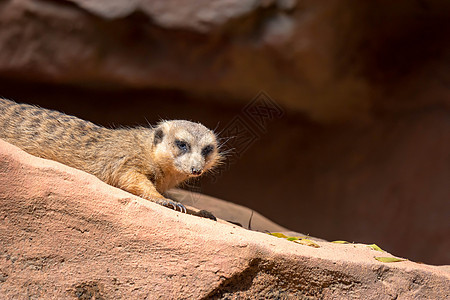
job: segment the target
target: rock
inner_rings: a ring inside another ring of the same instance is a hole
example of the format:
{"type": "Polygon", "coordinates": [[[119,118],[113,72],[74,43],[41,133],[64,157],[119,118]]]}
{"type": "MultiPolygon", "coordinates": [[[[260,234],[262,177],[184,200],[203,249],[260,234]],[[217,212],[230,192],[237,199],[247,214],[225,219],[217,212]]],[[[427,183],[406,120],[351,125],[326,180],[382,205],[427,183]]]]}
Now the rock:
{"type": "Polygon", "coordinates": [[[226,103],[247,103],[261,90],[265,90],[288,109],[320,122],[353,120],[365,121],[371,118],[373,110],[388,107],[421,108],[433,105],[448,105],[448,69],[450,58],[448,36],[450,6],[446,0],[425,4],[421,2],[362,2],[356,4],[352,1],[238,0],[195,0],[184,6],[173,0],[117,0],[90,1],[86,0],[52,1],[19,0],[3,3],[0,13],[0,76],[4,78],[110,89],[119,87],[179,90],[187,94],[226,103]]]}
{"type": "Polygon", "coordinates": [[[143,0],[125,1],[121,0],[111,1],[97,1],[75,0],[68,0],[98,16],[110,19],[124,18],[138,12],[141,12],[150,17],[153,22],[159,26],[170,29],[185,29],[202,32],[212,30],[213,28],[231,21],[234,18],[238,18],[243,17],[259,9],[274,6],[281,10],[289,10],[295,7],[296,1],[270,0],[218,0],[214,1],[204,0],[198,0],[181,6],[179,2],[175,0],[158,0],[154,1],[143,0]]]}
{"type": "Polygon", "coordinates": [[[346,298],[369,299],[446,299],[450,292],[450,275],[448,267],[436,267],[407,261],[384,263],[374,260],[376,256],[392,257],[389,253],[376,251],[362,244],[336,244],[318,241],[319,248],[310,247],[258,232],[249,231],[222,221],[217,222],[175,212],[105,184],[93,176],[55,162],[34,157],[5,142],[0,141],[0,292],[1,299],[34,298],[122,299],[158,298],[162,299],[181,298],[316,298],[327,299],[346,298]]]}

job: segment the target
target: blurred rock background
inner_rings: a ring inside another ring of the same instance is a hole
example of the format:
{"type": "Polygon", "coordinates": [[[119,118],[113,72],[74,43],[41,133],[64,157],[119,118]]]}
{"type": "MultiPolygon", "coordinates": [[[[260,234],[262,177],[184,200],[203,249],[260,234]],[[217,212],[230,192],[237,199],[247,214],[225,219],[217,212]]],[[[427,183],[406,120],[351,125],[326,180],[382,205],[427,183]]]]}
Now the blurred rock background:
{"type": "Polygon", "coordinates": [[[193,188],[204,193],[250,207],[288,228],[330,240],[338,239],[376,244],[396,255],[432,264],[450,264],[450,99],[450,1],[391,1],[197,0],[186,3],[174,0],[11,0],[0,2],[0,96],[60,110],[106,126],[153,124],[160,119],[187,119],[199,121],[228,137],[235,136],[227,143],[235,148],[225,166],[214,176],[204,179],[193,188]],[[262,103],[278,108],[273,114],[262,103]]]}

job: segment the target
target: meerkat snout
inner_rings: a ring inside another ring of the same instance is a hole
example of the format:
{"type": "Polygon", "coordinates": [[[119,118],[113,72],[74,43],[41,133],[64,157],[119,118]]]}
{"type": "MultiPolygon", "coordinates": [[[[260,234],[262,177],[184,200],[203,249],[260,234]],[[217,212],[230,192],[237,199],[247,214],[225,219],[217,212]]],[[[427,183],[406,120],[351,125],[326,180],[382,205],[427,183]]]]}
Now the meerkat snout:
{"type": "Polygon", "coordinates": [[[192,167],[191,170],[192,175],[198,176],[202,174],[203,170],[202,169],[198,169],[194,167],[192,167]]]}

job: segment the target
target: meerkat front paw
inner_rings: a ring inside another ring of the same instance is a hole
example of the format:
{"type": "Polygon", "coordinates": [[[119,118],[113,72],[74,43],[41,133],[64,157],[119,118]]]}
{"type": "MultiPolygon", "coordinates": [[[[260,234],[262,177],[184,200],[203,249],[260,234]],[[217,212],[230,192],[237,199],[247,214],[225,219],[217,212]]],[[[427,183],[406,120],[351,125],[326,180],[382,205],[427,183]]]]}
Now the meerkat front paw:
{"type": "Polygon", "coordinates": [[[178,211],[192,215],[213,220],[213,221],[217,221],[217,219],[211,212],[204,210],[197,211],[197,210],[188,209],[182,204],[178,202],[168,199],[159,199],[155,202],[163,206],[174,209],[176,211],[178,211]]]}
{"type": "Polygon", "coordinates": [[[166,199],[159,199],[156,201],[155,202],[161,205],[166,207],[171,208],[176,211],[179,211],[183,213],[187,213],[187,211],[186,207],[182,204],[172,200],[166,199]]]}

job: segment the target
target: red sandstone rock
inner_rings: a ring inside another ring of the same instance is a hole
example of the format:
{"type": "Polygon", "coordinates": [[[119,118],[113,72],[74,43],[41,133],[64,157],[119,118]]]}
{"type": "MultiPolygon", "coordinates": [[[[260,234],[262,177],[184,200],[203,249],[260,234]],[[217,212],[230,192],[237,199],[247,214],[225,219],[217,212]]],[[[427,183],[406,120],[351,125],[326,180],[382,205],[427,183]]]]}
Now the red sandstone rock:
{"type": "Polygon", "coordinates": [[[450,294],[450,273],[447,267],[437,267],[406,261],[388,264],[375,260],[374,256],[392,256],[371,249],[361,244],[336,244],[319,241],[320,249],[302,245],[262,233],[250,231],[221,221],[217,222],[179,213],[152,203],[106,184],[91,175],[55,162],[34,157],[0,140],[0,295],[2,299],[37,298],[124,299],[224,298],[252,297],[273,298],[306,297],[328,299],[447,299],[450,294]]]}

